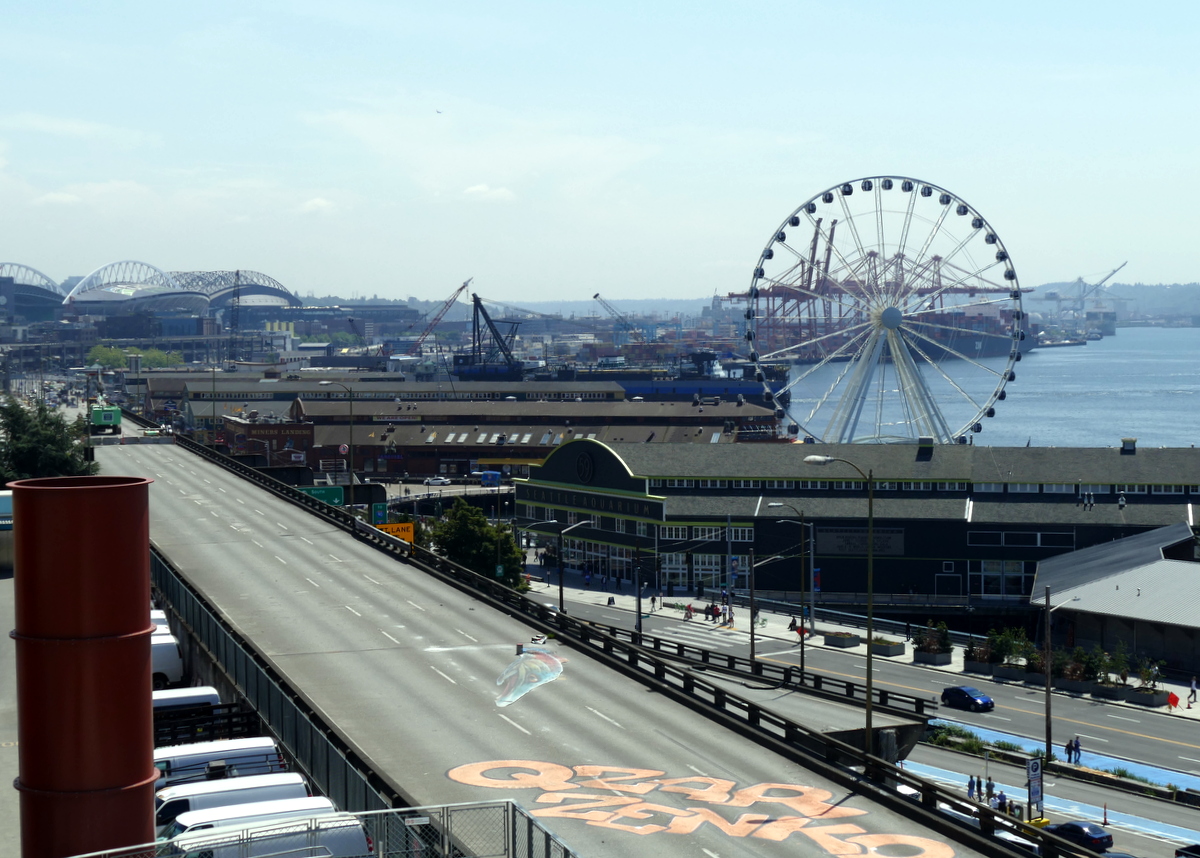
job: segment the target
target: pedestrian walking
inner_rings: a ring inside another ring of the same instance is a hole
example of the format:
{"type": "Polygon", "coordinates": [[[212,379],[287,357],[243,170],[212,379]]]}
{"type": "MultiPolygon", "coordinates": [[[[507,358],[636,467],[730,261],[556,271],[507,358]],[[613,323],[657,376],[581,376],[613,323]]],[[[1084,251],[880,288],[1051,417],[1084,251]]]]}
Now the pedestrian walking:
{"type": "Polygon", "coordinates": [[[994,784],[992,779],[988,776],[985,787],[987,801],[991,802],[994,796],[994,784]]]}
{"type": "Polygon", "coordinates": [[[1068,739],[1064,745],[1064,751],[1067,763],[1073,763],[1073,753],[1074,749],[1072,740],[1068,739]]]}
{"type": "Polygon", "coordinates": [[[656,608],[656,596],[651,594],[650,600],[651,612],[654,612],[656,608]]]}
{"type": "Polygon", "coordinates": [[[998,810],[1005,813],[1007,812],[1008,800],[1006,795],[1001,788],[996,798],[996,805],[998,810]]]}
{"type": "Polygon", "coordinates": [[[728,623],[733,626],[734,620],[734,614],[733,607],[734,606],[730,605],[728,611],[728,623]]]}
{"type": "Polygon", "coordinates": [[[590,589],[591,577],[591,573],[589,572],[585,574],[585,589],[590,589]]]}
{"type": "Polygon", "coordinates": [[[967,796],[970,801],[974,801],[976,792],[976,782],[974,776],[970,776],[967,787],[967,796]]]}
{"type": "Polygon", "coordinates": [[[1197,701],[1197,677],[1194,675],[1191,680],[1190,690],[1188,698],[1188,708],[1191,709],[1191,704],[1197,701]]]}
{"type": "Polygon", "coordinates": [[[1081,745],[1079,737],[1077,735],[1073,741],[1074,761],[1076,765],[1081,765],[1081,745]]]}

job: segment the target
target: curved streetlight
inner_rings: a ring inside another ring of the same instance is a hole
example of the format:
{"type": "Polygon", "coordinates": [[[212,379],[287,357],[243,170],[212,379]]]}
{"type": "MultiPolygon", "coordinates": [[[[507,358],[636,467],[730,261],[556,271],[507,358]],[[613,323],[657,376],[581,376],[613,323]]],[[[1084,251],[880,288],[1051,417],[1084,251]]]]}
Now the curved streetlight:
{"type": "MultiPolygon", "coordinates": [[[[799,520],[781,519],[776,523],[785,524],[797,524],[803,528],[808,528],[809,585],[808,590],[811,599],[809,607],[809,634],[815,633],[815,587],[814,564],[814,523],[805,521],[805,513],[791,504],[782,502],[768,502],[768,508],[778,508],[787,507],[797,514],[799,520]]],[[[803,614],[805,590],[804,565],[804,536],[802,533],[801,544],[801,605],[803,614]]],[[[803,632],[800,636],[801,652],[801,672],[805,672],[806,650],[806,636],[803,632]]],[[[802,619],[801,624],[801,633],[804,624],[802,619]]]]}
{"type": "Polygon", "coordinates": [[[318,385],[325,386],[339,386],[348,393],[349,413],[349,441],[348,445],[349,461],[349,503],[354,504],[354,484],[355,480],[354,471],[354,432],[353,389],[344,383],[327,380],[321,380],[318,385]]]}
{"type": "Polygon", "coordinates": [[[563,538],[564,534],[578,527],[594,524],[592,520],[585,520],[567,526],[559,530],[558,535],[559,595],[559,611],[565,613],[564,576],[565,570],[565,558],[563,546],[563,538]]]}
{"type": "Polygon", "coordinates": [[[873,503],[873,492],[874,486],[873,471],[869,469],[865,472],[856,464],[843,458],[820,455],[805,456],[804,463],[823,466],[836,462],[840,462],[851,467],[866,480],[868,499],[867,522],[867,622],[866,631],[867,639],[866,674],[865,729],[864,747],[868,755],[873,753],[872,719],[873,709],[873,640],[874,636],[873,617],[873,566],[874,550],[873,527],[874,522],[873,503]]]}

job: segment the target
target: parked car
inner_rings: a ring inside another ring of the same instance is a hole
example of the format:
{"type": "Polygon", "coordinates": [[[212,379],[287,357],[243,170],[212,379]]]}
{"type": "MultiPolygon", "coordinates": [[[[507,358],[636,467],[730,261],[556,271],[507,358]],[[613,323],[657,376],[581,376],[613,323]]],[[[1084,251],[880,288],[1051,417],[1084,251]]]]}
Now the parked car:
{"type": "Polygon", "coordinates": [[[426,477],[423,481],[424,485],[433,486],[440,486],[451,485],[451,481],[449,478],[440,476],[426,477]]]}
{"type": "Polygon", "coordinates": [[[1097,852],[1104,852],[1113,846],[1113,837],[1101,826],[1095,823],[1080,821],[1065,822],[1047,825],[1044,830],[1051,832],[1071,842],[1097,852]]]}
{"type": "Polygon", "coordinates": [[[941,704],[952,707],[966,709],[977,712],[982,711],[990,711],[994,709],[994,701],[990,697],[974,687],[968,686],[955,686],[942,689],[941,704]]]}

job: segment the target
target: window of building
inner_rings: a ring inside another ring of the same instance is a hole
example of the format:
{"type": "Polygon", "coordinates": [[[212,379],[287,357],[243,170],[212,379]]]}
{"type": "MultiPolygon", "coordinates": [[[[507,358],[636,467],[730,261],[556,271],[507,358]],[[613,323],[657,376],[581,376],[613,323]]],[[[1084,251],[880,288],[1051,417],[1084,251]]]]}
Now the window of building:
{"type": "Polygon", "coordinates": [[[1068,532],[1044,532],[1039,534],[1041,547],[1055,547],[1074,548],[1074,537],[1072,533],[1068,532]]]}
{"type": "Polygon", "coordinates": [[[728,487],[728,481],[723,479],[700,479],[696,481],[697,488],[716,489],[724,489],[728,487]]]}
{"type": "Polygon", "coordinates": [[[445,439],[445,443],[453,443],[457,433],[453,433],[448,433],[445,439]]]}
{"type": "Polygon", "coordinates": [[[1080,489],[1082,493],[1101,494],[1110,494],[1112,489],[1111,484],[1081,484],[1080,489]]]}
{"type": "Polygon", "coordinates": [[[834,490],[860,491],[864,488],[865,483],[861,481],[852,481],[836,480],[831,482],[834,490]]]}
{"type": "Polygon", "coordinates": [[[644,521],[636,521],[636,535],[640,537],[647,537],[649,534],[649,523],[644,521]]]}
{"type": "Polygon", "coordinates": [[[521,437],[520,443],[524,445],[529,443],[533,433],[526,433],[521,437]]]}
{"type": "Polygon", "coordinates": [[[687,526],[668,526],[659,526],[659,538],[665,540],[683,540],[687,538],[687,526]]]}
{"type": "Polygon", "coordinates": [[[974,490],[979,493],[1002,493],[1004,490],[1004,483],[974,483],[974,490]]]}
{"type": "Polygon", "coordinates": [[[795,481],[791,480],[764,480],[764,488],[768,489],[793,490],[795,486],[795,481]]]}
{"type": "Polygon", "coordinates": [[[827,490],[830,486],[829,482],[824,480],[799,480],[795,482],[796,488],[800,490],[827,490]]]}
{"type": "Polygon", "coordinates": [[[1036,547],[1038,544],[1038,534],[1035,532],[1021,532],[1005,532],[1003,535],[1003,544],[1008,547],[1036,547]]]}
{"type": "Polygon", "coordinates": [[[488,432],[481,432],[476,439],[476,444],[481,444],[485,443],[488,436],[488,432]]]}
{"type": "Polygon", "coordinates": [[[933,490],[933,482],[901,482],[901,488],[905,491],[924,491],[928,492],[933,490]]]}
{"type": "Polygon", "coordinates": [[[660,478],[652,478],[649,480],[651,488],[659,488],[663,487],[664,480],[660,478]]]}
{"type": "Polygon", "coordinates": [[[425,442],[426,444],[433,443],[436,439],[438,435],[438,431],[433,431],[426,437],[425,442]]]}
{"type": "Polygon", "coordinates": [[[724,528],[719,526],[715,527],[701,526],[697,526],[693,528],[693,538],[700,541],[716,541],[723,540],[724,536],[724,528]]]}
{"type": "Polygon", "coordinates": [[[736,479],[731,481],[732,488],[739,489],[757,489],[761,488],[761,480],[736,479]]]}
{"type": "Polygon", "coordinates": [[[545,432],[542,436],[540,442],[539,440],[539,445],[545,445],[549,444],[553,436],[553,432],[545,432]]]}
{"type": "Polygon", "coordinates": [[[1008,493],[1038,493],[1040,488],[1040,484],[1034,483],[1012,483],[1008,484],[1008,493]]]}
{"type": "Polygon", "coordinates": [[[690,488],[694,487],[694,479],[671,478],[667,480],[667,487],[672,488],[690,488]]]}
{"type": "Polygon", "coordinates": [[[754,542],[754,527],[730,527],[730,540],[738,542],[754,542]]]}
{"type": "Polygon", "coordinates": [[[1184,485],[1151,485],[1151,494],[1171,495],[1184,494],[1184,485]]]}
{"type": "Polygon", "coordinates": [[[959,492],[968,490],[968,483],[964,482],[937,482],[937,490],[942,491],[959,492]]]}
{"type": "Polygon", "coordinates": [[[1062,483],[1058,484],[1043,484],[1043,493],[1070,494],[1074,494],[1077,488],[1077,484],[1067,483],[1062,483]]]}
{"type": "Polygon", "coordinates": [[[967,544],[970,546],[998,546],[1002,544],[1002,533],[998,531],[968,531],[967,538],[967,544]]]}
{"type": "Polygon", "coordinates": [[[900,483],[896,481],[875,481],[875,490],[880,491],[897,491],[900,487],[900,483]]]}

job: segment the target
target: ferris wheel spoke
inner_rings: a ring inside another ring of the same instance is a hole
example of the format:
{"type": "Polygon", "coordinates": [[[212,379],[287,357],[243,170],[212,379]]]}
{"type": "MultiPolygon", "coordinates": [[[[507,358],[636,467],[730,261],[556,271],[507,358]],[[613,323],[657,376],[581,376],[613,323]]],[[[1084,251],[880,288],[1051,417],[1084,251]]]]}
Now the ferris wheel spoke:
{"type": "MultiPolygon", "coordinates": [[[[945,441],[951,440],[952,433],[942,410],[937,404],[934,396],[915,362],[911,351],[903,336],[899,331],[894,331],[891,338],[893,362],[896,368],[901,399],[906,403],[906,408],[914,415],[913,421],[920,431],[945,441]]],[[[922,354],[923,359],[929,357],[922,354]]]]}
{"type": "MultiPolygon", "coordinates": [[[[1001,341],[1007,341],[1015,339],[1011,334],[977,330],[966,327],[944,324],[918,319],[910,319],[907,324],[908,329],[915,331],[927,330],[932,331],[944,331],[951,334],[974,337],[984,340],[1001,341]]],[[[927,335],[927,339],[936,340],[932,335],[927,335]]]]}
{"type": "MultiPolygon", "coordinates": [[[[833,228],[838,222],[837,220],[832,221],[829,232],[822,229],[819,219],[814,219],[812,215],[805,213],[808,219],[826,243],[826,248],[832,251],[832,255],[837,258],[839,264],[837,271],[853,274],[857,269],[836,245],[832,243],[831,235],[833,228]]],[[[852,222],[851,231],[855,238],[855,244],[859,251],[860,255],[864,254],[857,240],[857,235],[852,222]]],[[[827,272],[827,276],[839,283],[843,282],[846,278],[834,278],[833,272],[827,272]]],[[[845,198],[839,195],[843,206],[845,206],[845,198]]]]}
{"type": "Polygon", "coordinates": [[[903,220],[902,226],[901,237],[897,247],[896,256],[898,258],[903,259],[907,245],[908,235],[912,221],[917,195],[915,192],[909,192],[908,201],[903,220]]]}
{"type": "MultiPolygon", "coordinates": [[[[943,369],[942,365],[921,349],[918,343],[908,340],[909,347],[919,356],[951,386],[959,393],[962,399],[978,411],[982,411],[985,406],[979,402],[977,398],[966,390],[948,373],[943,369]]],[[[989,392],[989,400],[991,395],[989,392]]]]}
{"type": "Polygon", "coordinates": [[[829,424],[831,438],[844,444],[852,441],[870,390],[872,380],[881,361],[885,339],[878,328],[873,328],[859,353],[851,359],[852,368],[847,379],[844,393],[835,408],[829,424]]]}
{"type": "MultiPolygon", "coordinates": [[[[948,292],[961,288],[968,282],[977,278],[982,279],[983,273],[1003,264],[1001,260],[995,260],[948,283],[944,283],[929,295],[920,296],[930,304],[948,292]]],[[[1003,288],[997,285],[991,288],[998,289],[1003,288]]]]}
{"type": "MultiPolygon", "coordinates": [[[[840,339],[849,335],[856,335],[870,328],[870,323],[865,321],[860,323],[828,333],[812,339],[797,343],[782,349],[760,356],[760,360],[767,361],[775,360],[786,357],[800,349],[815,346],[824,346],[827,342],[840,339]]],[[[827,360],[846,354],[846,343],[830,352],[827,360]]]]}
{"type": "Polygon", "coordinates": [[[942,226],[951,208],[949,204],[941,206],[941,212],[929,231],[923,244],[916,257],[919,261],[927,258],[927,254],[934,238],[941,232],[942,226]]]}
{"type": "Polygon", "coordinates": [[[998,377],[1004,373],[982,363],[976,358],[971,357],[945,343],[910,328],[908,334],[930,344],[952,356],[991,375],[998,377]]]}
{"type": "MultiPolygon", "coordinates": [[[[857,219],[848,208],[847,197],[843,194],[839,194],[838,198],[844,215],[844,223],[848,224],[851,236],[858,255],[858,264],[869,269],[865,278],[868,290],[874,293],[873,297],[878,297],[880,289],[876,288],[878,281],[871,277],[870,262],[873,258],[864,247],[858,230],[857,219]]],[[[858,269],[858,280],[861,284],[864,279],[861,275],[861,269],[858,269]]]]}

